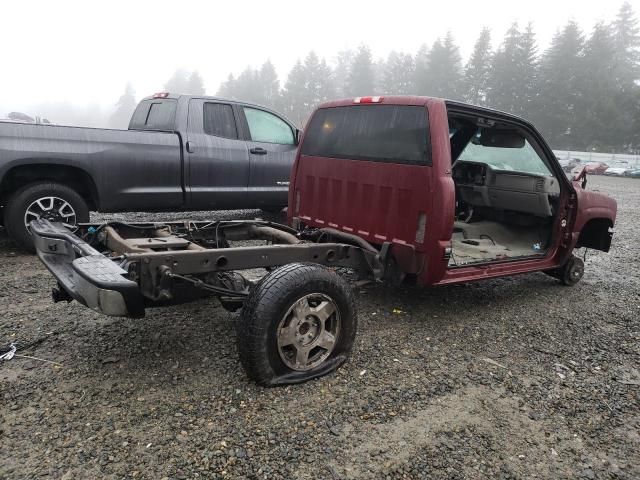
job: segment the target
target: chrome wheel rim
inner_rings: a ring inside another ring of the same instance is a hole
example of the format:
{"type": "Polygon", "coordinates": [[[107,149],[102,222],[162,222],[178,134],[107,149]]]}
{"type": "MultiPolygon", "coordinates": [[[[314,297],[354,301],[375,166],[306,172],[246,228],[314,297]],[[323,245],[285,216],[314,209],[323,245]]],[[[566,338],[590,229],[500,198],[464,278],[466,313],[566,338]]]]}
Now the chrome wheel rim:
{"type": "Polygon", "coordinates": [[[279,355],[284,364],[292,370],[305,371],[312,369],[327,359],[335,349],[340,333],[341,322],[339,310],[334,300],[325,294],[313,293],[304,296],[294,302],[280,322],[277,328],[277,341],[279,355]]]}
{"type": "Polygon", "coordinates": [[[61,198],[53,196],[48,196],[39,198],[31,203],[25,211],[24,220],[25,226],[28,230],[30,222],[36,219],[45,219],[54,222],[62,222],[67,228],[75,229],[77,221],[75,211],[69,202],[61,198]]]}

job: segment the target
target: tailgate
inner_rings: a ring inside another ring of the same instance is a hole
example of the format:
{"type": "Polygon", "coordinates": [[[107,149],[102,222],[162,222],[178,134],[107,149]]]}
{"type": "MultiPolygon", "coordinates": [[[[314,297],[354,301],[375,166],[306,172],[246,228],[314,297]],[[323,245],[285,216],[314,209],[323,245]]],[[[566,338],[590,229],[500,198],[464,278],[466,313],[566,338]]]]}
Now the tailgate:
{"type": "Polygon", "coordinates": [[[72,298],[92,309],[109,316],[120,316],[139,317],[144,316],[144,302],[137,283],[126,278],[127,271],[110,259],[97,251],[62,225],[39,219],[31,222],[30,227],[37,253],[40,259],[57,280],[60,288],[72,298]]]}

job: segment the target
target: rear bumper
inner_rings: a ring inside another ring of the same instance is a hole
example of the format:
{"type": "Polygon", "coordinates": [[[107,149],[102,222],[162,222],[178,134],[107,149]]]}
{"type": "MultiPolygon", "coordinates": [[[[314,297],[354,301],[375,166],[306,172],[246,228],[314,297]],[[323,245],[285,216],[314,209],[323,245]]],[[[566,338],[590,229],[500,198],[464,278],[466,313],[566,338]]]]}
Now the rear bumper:
{"type": "Polygon", "coordinates": [[[144,302],[137,283],[125,278],[127,272],[107,257],[101,254],[81,239],[62,226],[45,220],[33,220],[30,225],[37,253],[40,259],[56,279],[59,285],[71,298],[100,313],[111,316],[144,317],[144,302]]]}

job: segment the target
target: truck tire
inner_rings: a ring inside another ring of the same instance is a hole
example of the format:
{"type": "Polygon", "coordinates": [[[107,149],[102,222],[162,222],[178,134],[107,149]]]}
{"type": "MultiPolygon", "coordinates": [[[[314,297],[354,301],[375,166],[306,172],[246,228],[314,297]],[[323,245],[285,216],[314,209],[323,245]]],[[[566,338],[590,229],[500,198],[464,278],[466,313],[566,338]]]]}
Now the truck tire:
{"type": "Polygon", "coordinates": [[[583,276],[584,272],[584,264],[583,260],[573,254],[565,264],[560,267],[550,270],[543,271],[548,275],[559,280],[564,285],[569,286],[573,286],[579,282],[583,276]]]}
{"type": "Polygon", "coordinates": [[[342,365],[349,357],[355,338],[357,327],[357,315],[354,297],[348,284],[334,272],[320,265],[308,263],[295,263],[280,267],[263,278],[253,289],[244,305],[237,328],[237,340],[240,360],[249,378],[264,386],[272,386],[299,383],[328,374],[342,365]]]}
{"type": "Polygon", "coordinates": [[[17,191],[12,195],[7,203],[5,211],[5,225],[8,235],[22,248],[31,252],[35,251],[27,223],[36,218],[43,218],[68,224],[72,229],[76,224],[89,221],[89,211],[87,203],[77,192],[65,185],[53,182],[35,182],[27,185],[17,191]]]}
{"type": "Polygon", "coordinates": [[[584,265],[583,260],[573,254],[561,269],[559,273],[559,278],[562,283],[567,286],[572,286],[576,284],[580,281],[583,276],[584,272],[584,265]]]}

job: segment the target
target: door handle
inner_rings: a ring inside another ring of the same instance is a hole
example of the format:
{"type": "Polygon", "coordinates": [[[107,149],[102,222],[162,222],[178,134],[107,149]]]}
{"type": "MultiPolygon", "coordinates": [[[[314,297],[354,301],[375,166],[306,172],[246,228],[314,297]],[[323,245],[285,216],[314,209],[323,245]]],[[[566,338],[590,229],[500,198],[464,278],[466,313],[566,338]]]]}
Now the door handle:
{"type": "Polygon", "coordinates": [[[258,155],[263,155],[267,154],[267,150],[261,147],[255,147],[250,149],[250,153],[258,155]]]}
{"type": "Polygon", "coordinates": [[[191,141],[187,141],[186,144],[186,149],[188,153],[194,153],[195,151],[195,144],[191,141]]]}

